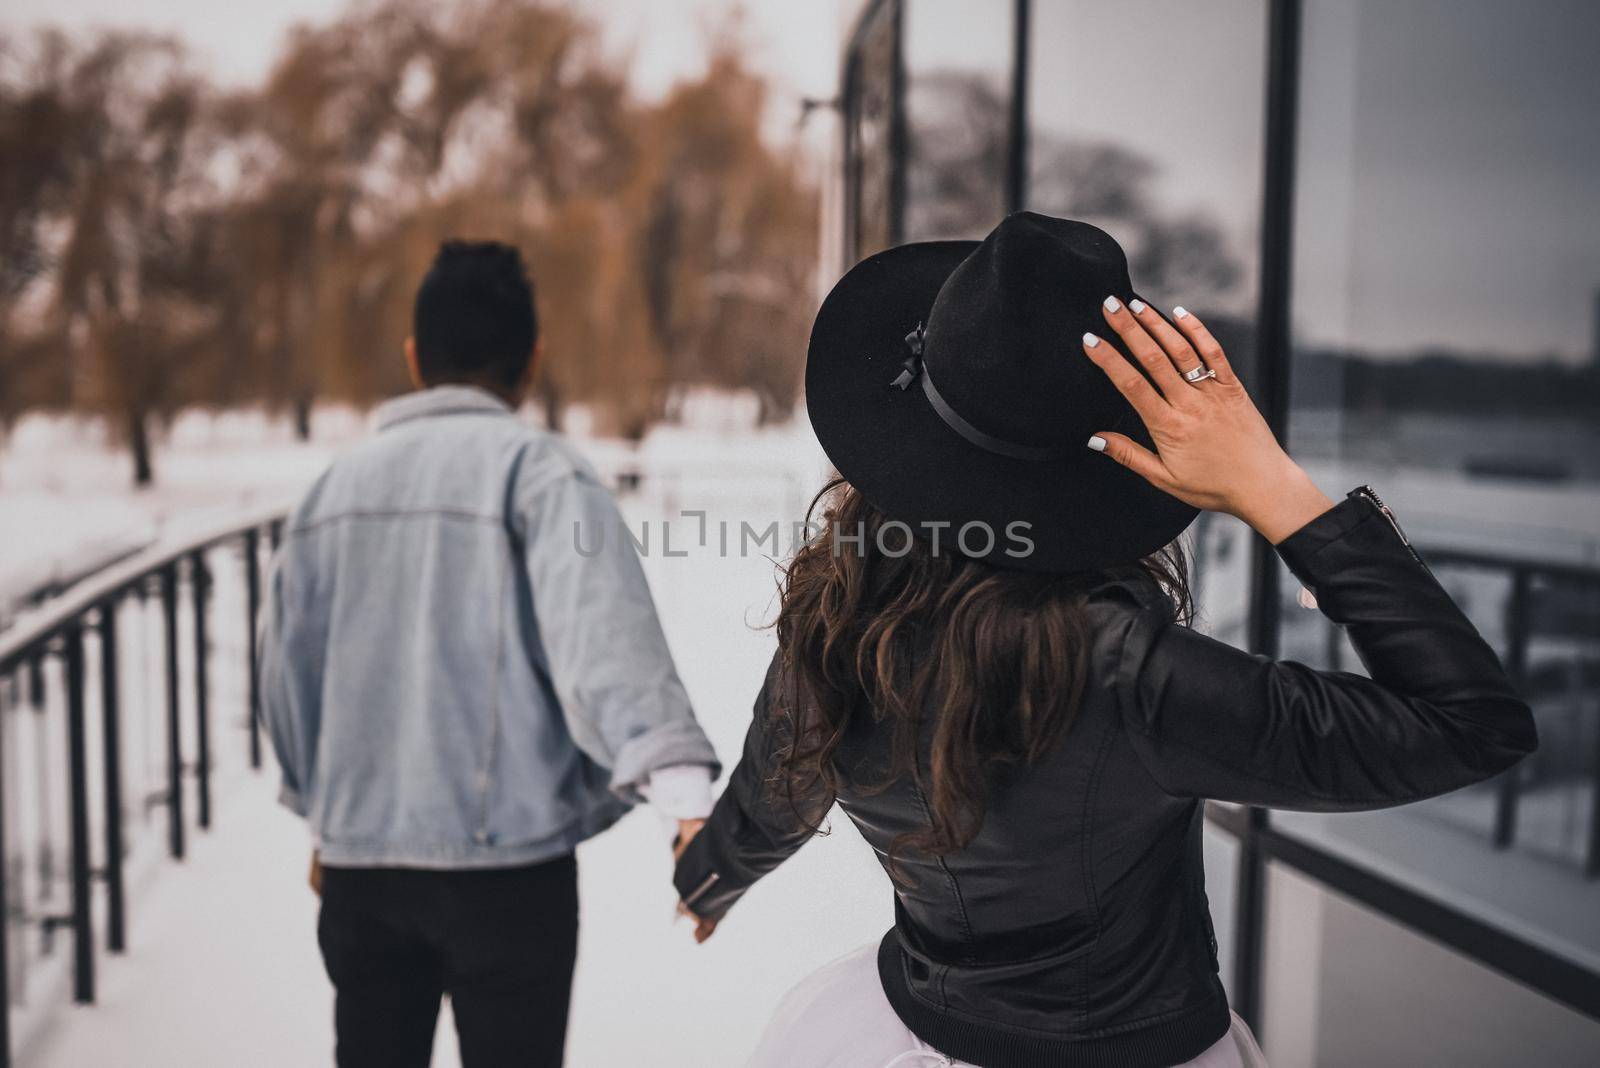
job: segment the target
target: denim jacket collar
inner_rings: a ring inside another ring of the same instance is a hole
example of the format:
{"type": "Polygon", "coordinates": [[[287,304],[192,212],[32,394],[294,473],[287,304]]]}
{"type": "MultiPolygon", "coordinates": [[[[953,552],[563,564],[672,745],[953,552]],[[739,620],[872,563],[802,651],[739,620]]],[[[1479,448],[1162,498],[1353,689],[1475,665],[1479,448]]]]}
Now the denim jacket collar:
{"type": "Polygon", "coordinates": [[[507,403],[488,391],[479,387],[461,384],[446,384],[411,393],[385,401],[374,410],[373,421],[376,429],[382,431],[400,423],[420,418],[442,415],[467,413],[508,415],[513,411],[507,403]]]}

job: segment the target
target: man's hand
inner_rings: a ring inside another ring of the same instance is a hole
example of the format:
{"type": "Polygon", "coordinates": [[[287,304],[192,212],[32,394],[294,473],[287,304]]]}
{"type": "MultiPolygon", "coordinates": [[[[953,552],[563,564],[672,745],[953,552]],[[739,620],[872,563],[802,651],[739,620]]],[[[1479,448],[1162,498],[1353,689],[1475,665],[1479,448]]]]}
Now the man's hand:
{"type": "Polygon", "coordinates": [[[320,898],[323,890],[323,870],[320,860],[320,855],[317,850],[313,850],[311,857],[310,867],[308,875],[308,883],[316,895],[320,898]]]}
{"type": "Polygon", "coordinates": [[[679,860],[693,839],[705,825],[706,819],[677,820],[678,831],[672,842],[674,861],[679,860]]]}

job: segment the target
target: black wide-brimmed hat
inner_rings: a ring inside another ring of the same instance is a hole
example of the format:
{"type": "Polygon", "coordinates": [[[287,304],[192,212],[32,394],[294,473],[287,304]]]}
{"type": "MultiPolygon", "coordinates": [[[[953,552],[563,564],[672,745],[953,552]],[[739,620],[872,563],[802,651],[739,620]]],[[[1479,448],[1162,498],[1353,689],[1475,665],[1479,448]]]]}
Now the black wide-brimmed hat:
{"type": "MultiPolygon", "coordinates": [[[[1109,294],[1125,302],[1135,297],[1124,252],[1106,232],[1086,223],[1021,212],[1008,216],[982,241],[909,243],[861,261],[836,284],[817,314],[810,341],[806,374],[807,408],[818,439],[839,473],[880,510],[945,551],[959,551],[1005,568],[1044,572],[1081,571],[1134,562],[1174,540],[1198,512],[1085,444],[1092,434],[1111,429],[1150,447],[1143,421],[1080,347],[1083,333],[1109,334],[1100,307],[1109,294]]],[[[902,541],[885,537],[889,551],[899,550],[902,541]]]]}

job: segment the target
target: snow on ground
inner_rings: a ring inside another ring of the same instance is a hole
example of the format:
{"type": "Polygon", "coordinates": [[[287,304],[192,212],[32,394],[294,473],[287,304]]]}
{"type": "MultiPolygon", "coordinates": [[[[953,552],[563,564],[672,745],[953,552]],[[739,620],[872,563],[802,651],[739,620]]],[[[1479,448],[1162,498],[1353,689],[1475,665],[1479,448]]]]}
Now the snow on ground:
{"type": "Polygon", "coordinates": [[[132,485],[132,463],[127,451],[110,438],[101,419],[35,415],[22,418],[9,436],[0,440],[0,618],[14,595],[86,564],[148,543],[165,530],[252,505],[271,503],[295,492],[323,468],[336,445],[356,439],[364,422],[361,416],[345,408],[318,412],[312,445],[295,441],[286,423],[255,411],[181,414],[154,447],[155,486],[137,490],[132,485]]]}
{"type": "MultiPolygon", "coordinates": [[[[314,942],[315,900],[304,883],[308,843],[301,823],[274,803],[274,773],[243,770],[238,639],[219,635],[212,658],[219,751],[235,768],[221,777],[214,830],[194,836],[189,858],[179,865],[160,856],[160,834],[149,835],[130,897],[130,947],[120,959],[100,954],[98,1005],[78,1008],[56,993],[57,1007],[25,1053],[24,1063],[50,1068],[84,1065],[317,1065],[332,1060],[331,995],[314,942]]],[[[579,850],[582,929],[569,1043],[569,1063],[584,1068],[615,1065],[714,1066],[741,1064],[780,996],[804,974],[880,936],[892,921],[892,891],[868,848],[845,819],[750,893],[705,946],[694,946],[688,926],[674,920],[667,833],[658,815],[644,808],[579,850]]],[[[582,443],[607,478],[637,470],[641,487],[621,500],[633,529],[650,528],[644,563],[682,677],[718,753],[735,758],[775,639],[770,631],[775,573],[769,554],[787,552],[789,532],[826,471],[805,423],[759,432],[741,431],[702,416],[686,427],[662,428],[636,448],[603,440],[582,443]],[[766,531],[775,522],[781,534],[776,547],[766,531]],[[674,555],[662,552],[665,524],[674,555]]],[[[156,456],[159,488],[141,493],[126,490],[127,460],[94,439],[91,427],[56,420],[23,425],[0,455],[0,558],[8,562],[138,521],[154,526],[295,491],[321,469],[332,449],[360,434],[360,419],[335,412],[305,446],[259,415],[182,419],[156,456]],[[54,529],[54,538],[18,536],[36,526],[54,529]]],[[[457,1064],[447,1007],[441,1022],[434,1064],[457,1064]]],[[[239,614],[218,603],[218,619],[239,614]]]]}

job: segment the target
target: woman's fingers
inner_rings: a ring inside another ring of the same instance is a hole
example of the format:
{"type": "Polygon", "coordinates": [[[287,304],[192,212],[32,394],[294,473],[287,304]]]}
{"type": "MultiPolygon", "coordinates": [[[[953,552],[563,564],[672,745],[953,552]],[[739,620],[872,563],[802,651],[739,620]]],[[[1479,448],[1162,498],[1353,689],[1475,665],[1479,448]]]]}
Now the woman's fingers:
{"type": "Polygon", "coordinates": [[[1139,323],[1156,340],[1175,366],[1180,375],[1201,366],[1201,358],[1184,336],[1176,330],[1152,308],[1138,299],[1129,302],[1128,309],[1139,323]]]}
{"type": "Polygon", "coordinates": [[[1220,345],[1194,314],[1179,306],[1174,308],[1172,313],[1174,321],[1208,368],[1216,372],[1218,382],[1234,385],[1239,383],[1220,345]]]}
{"type": "Polygon", "coordinates": [[[1111,296],[1105,299],[1102,308],[1105,319],[1118,334],[1129,350],[1146,370],[1168,400],[1173,402],[1184,395],[1178,391],[1191,388],[1182,379],[1171,358],[1118,298],[1111,296]]]}
{"type": "Polygon", "coordinates": [[[1163,419],[1170,410],[1170,406],[1144,376],[1139,373],[1115,347],[1092,333],[1086,333],[1082,340],[1084,352],[1110,379],[1148,426],[1163,419]]]}
{"type": "Polygon", "coordinates": [[[1111,432],[1102,432],[1089,438],[1088,447],[1105,454],[1166,492],[1172,492],[1175,484],[1171,474],[1157,455],[1124,435],[1111,432]]]}

